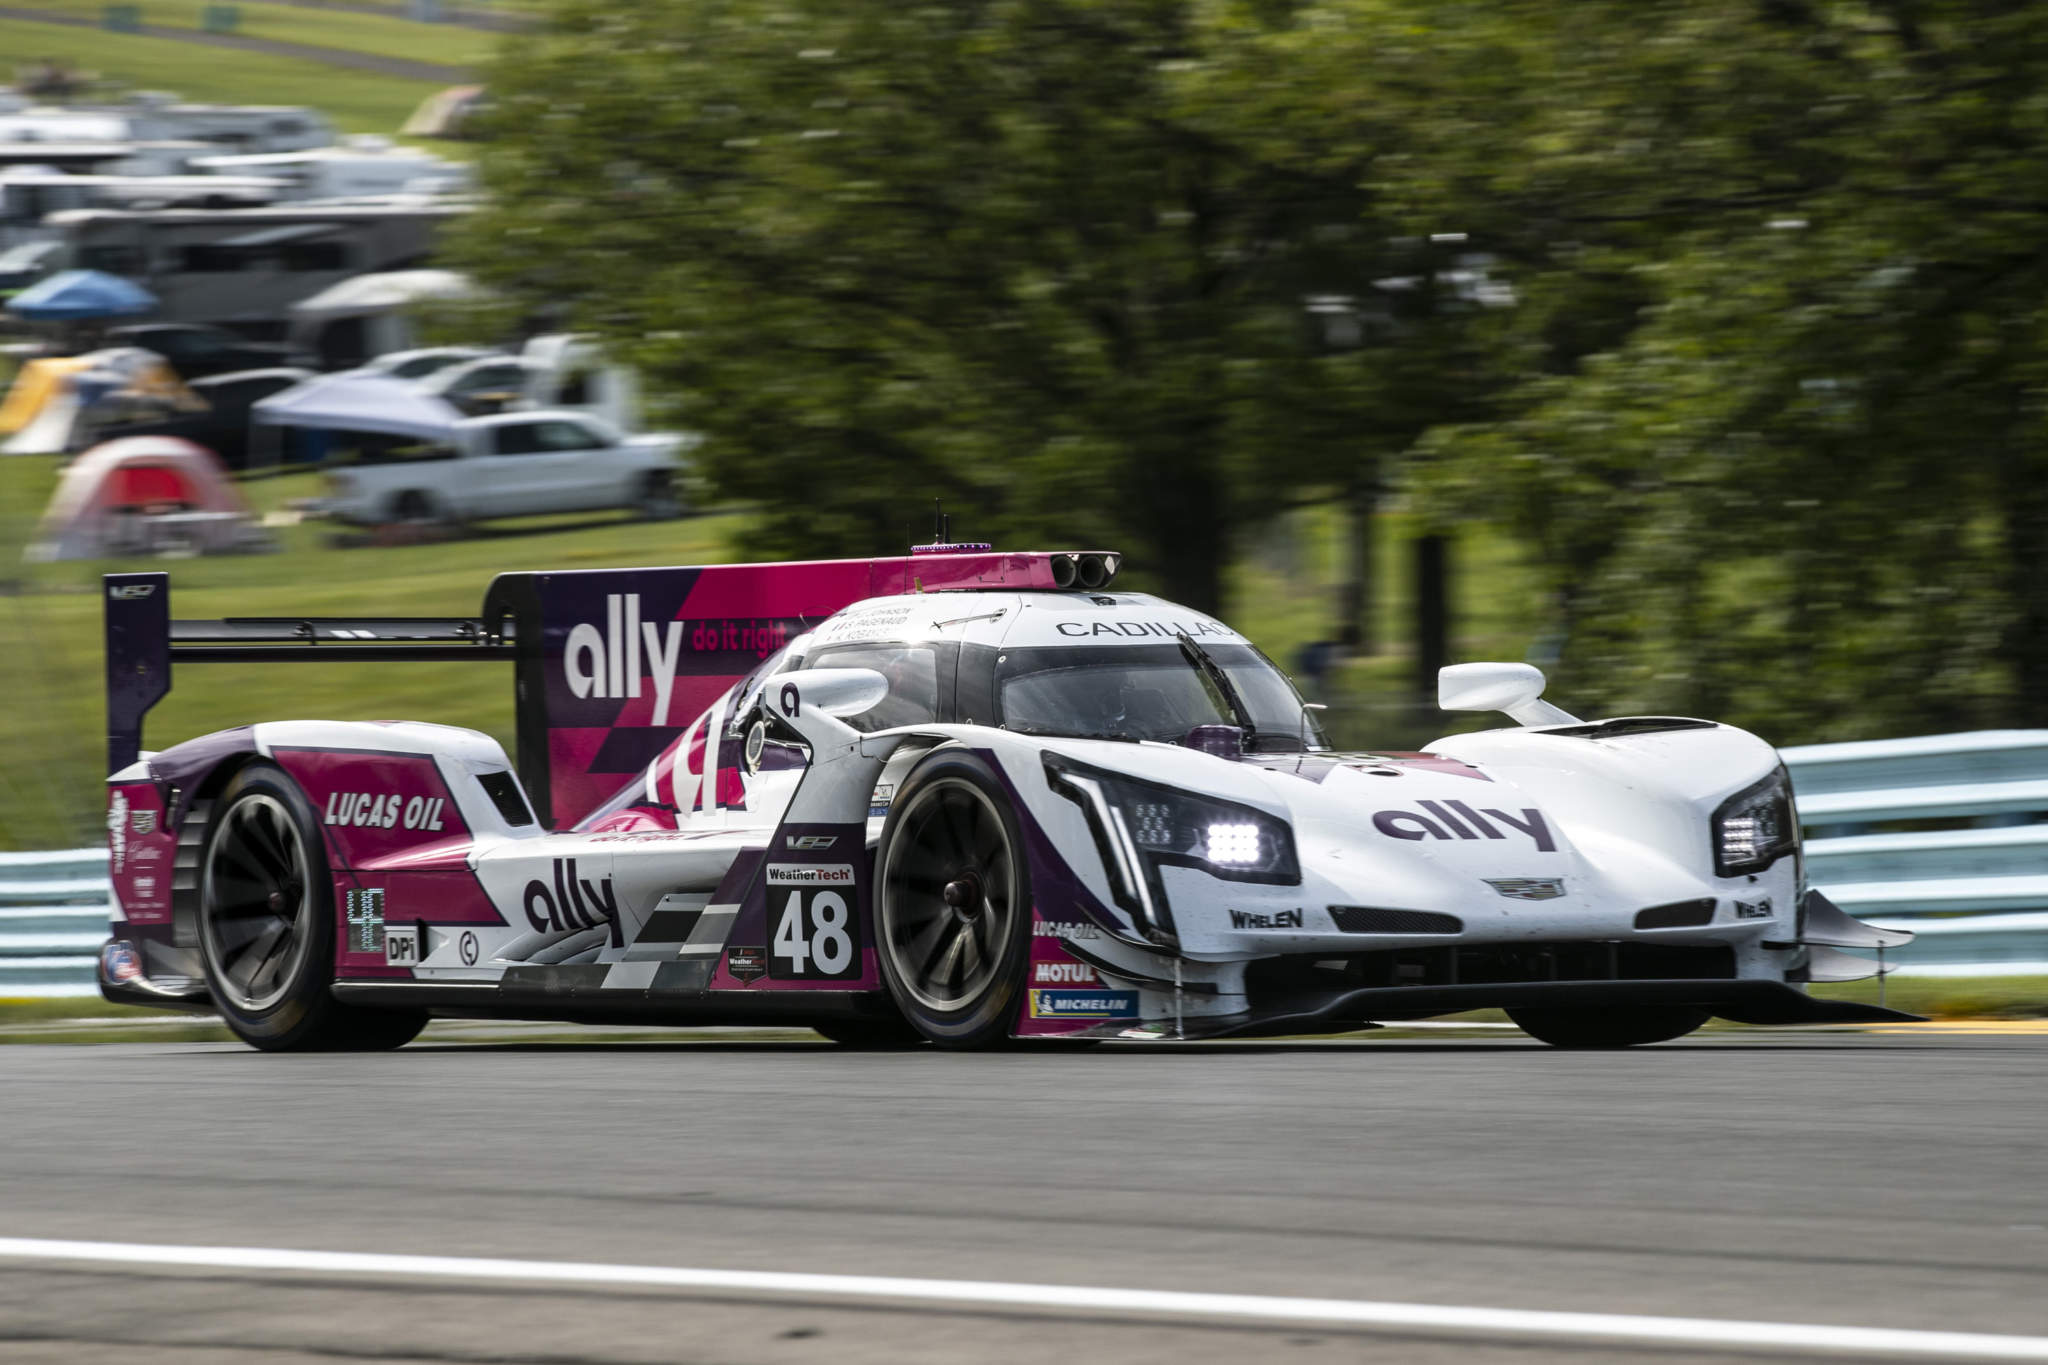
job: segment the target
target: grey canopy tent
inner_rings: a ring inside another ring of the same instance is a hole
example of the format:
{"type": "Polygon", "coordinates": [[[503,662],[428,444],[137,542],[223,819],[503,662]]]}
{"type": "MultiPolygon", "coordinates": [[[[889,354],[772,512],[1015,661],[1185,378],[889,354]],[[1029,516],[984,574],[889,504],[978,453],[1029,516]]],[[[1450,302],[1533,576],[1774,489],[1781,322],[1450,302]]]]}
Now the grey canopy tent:
{"type": "Polygon", "coordinates": [[[446,442],[463,415],[455,406],[411,383],[384,375],[358,371],[319,376],[257,402],[251,410],[254,463],[279,450],[278,429],[296,429],[303,433],[292,458],[309,461],[324,460],[344,433],[385,438],[379,445],[402,443],[439,444],[446,442]]]}

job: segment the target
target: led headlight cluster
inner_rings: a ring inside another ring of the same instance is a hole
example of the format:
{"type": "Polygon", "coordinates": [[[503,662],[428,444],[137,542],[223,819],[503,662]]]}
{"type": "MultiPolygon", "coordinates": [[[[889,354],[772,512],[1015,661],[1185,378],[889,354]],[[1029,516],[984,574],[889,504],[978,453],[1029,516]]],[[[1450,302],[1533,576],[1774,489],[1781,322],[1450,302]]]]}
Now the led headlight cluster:
{"type": "Polygon", "coordinates": [[[1054,790],[1080,802],[1094,818],[1112,826],[1103,832],[1114,845],[1127,838],[1134,851],[1150,863],[1197,867],[1226,879],[1295,884],[1300,875],[1292,833],[1286,822],[1251,807],[1192,793],[1049,756],[1046,770],[1054,790]]]}
{"type": "Polygon", "coordinates": [[[1717,808],[1712,818],[1716,875],[1725,877],[1759,872],[1799,847],[1799,831],[1793,807],[1790,779],[1782,765],[1766,778],[1732,795],[1717,808]]]}

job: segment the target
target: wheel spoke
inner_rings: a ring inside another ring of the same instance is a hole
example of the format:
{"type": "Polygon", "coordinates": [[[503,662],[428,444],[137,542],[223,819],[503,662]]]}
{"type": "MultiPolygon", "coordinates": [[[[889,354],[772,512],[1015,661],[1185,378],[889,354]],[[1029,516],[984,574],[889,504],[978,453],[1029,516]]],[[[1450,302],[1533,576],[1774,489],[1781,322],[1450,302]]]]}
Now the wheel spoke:
{"type": "Polygon", "coordinates": [[[972,835],[972,813],[975,807],[968,801],[964,799],[958,801],[948,800],[942,806],[945,818],[945,829],[957,860],[961,863],[974,864],[976,860],[974,842],[972,835]]]}
{"type": "Polygon", "coordinates": [[[271,955],[285,938],[290,928],[288,922],[280,920],[274,922],[260,933],[227,967],[228,979],[241,989],[246,998],[255,998],[258,994],[255,980],[268,963],[271,955]]]}
{"type": "Polygon", "coordinates": [[[964,926],[956,926],[946,951],[940,957],[933,980],[950,986],[958,986],[963,948],[970,938],[964,926]]]}
{"type": "Polygon", "coordinates": [[[980,939],[980,927],[977,921],[970,921],[961,925],[957,938],[960,946],[960,969],[963,982],[977,977],[984,959],[984,955],[980,939]]]}
{"type": "Polygon", "coordinates": [[[905,959],[919,964],[917,973],[920,979],[929,981],[941,951],[949,921],[945,916],[935,916],[930,922],[930,927],[908,943],[905,959]]]}

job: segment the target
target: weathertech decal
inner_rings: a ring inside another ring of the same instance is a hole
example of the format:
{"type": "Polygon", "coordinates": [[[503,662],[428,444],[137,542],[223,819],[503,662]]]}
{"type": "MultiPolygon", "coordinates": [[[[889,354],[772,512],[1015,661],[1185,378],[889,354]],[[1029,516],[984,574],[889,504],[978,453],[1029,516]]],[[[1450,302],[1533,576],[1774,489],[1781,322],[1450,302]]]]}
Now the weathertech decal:
{"type": "Polygon", "coordinates": [[[1519,816],[1494,808],[1476,810],[1461,799],[1447,801],[1423,800],[1417,803],[1425,813],[1402,810],[1384,810],[1373,814],[1373,825],[1383,834],[1404,840],[1503,839],[1509,837],[1492,822],[1496,821],[1532,840],[1538,852],[1556,852],[1556,842],[1540,810],[1524,807],[1519,816]]]}

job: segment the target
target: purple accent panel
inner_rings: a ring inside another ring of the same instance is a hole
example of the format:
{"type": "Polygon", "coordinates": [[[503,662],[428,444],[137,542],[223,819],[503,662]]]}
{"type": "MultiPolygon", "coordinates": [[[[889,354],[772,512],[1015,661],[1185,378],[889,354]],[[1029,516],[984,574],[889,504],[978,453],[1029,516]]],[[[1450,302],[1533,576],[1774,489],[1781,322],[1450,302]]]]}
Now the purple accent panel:
{"type": "MultiPolygon", "coordinates": [[[[872,597],[941,589],[1054,588],[1049,554],[955,553],[881,559],[542,573],[530,579],[540,611],[536,684],[530,671],[521,676],[541,694],[551,825],[563,830],[618,793],[621,756],[613,741],[618,730],[684,726],[793,636],[855,602],[872,597]]],[[[633,752],[651,752],[626,739],[618,742],[633,752]]]]}
{"type": "Polygon", "coordinates": [[[1246,756],[1245,761],[1274,772],[1297,776],[1319,783],[1339,767],[1384,771],[1388,776],[1413,768],[1490,782],[1492,778],[1475,766],[1463,761],[1425,753],[1383,754],[1368,752],[1346,752],[1285,755],[1264,755],[1246,756]]]}
{"type": "Polygon", "coordinates": [[[252,726],[242,726],[194,738],[158,753],[147,761],[151,776],[161,789],[176,788],[177,796],[170,810],[169,821],[174,829],[181,826],[204,779],[227,760],[256,753],[252,726]]]}
{"type": "MultiPolygon", "coordinates": [[[[1078,917],[1125,938],[1133,938],[1136,932],[1121,914],[1103,905],[1088,889],[1036,818],[991,750],[973,750],[996,774],[1008,794],[1023,836],[1034,909],[1048,921],[1066,921],[1078,917]]],[[[1092,858],[1098,856],[1092,843],[1077,852],[1092,858]]]]}
{"type": "Polygon", "coordinates": [[[322,825],[336,867],[359,868],[431,845],[466,844],[470,833],[434,759],[430,755],[357,750],[278,748],[273,755],[304,791],[322,825]]]}
{"type": "Polygon", "coordinates": [[[1184,747],[1227,759],[1240,759],[1244,757],[1244,731],[1238,726],[1217,724],[1196,726],[1189,731],[1182,741],[1184,747]]]}
{"type": "Polygon", "coordinates": [[[130,925],[168,924],[172,918],[171,894],[176,851],[176,831],[165,816],[160,788],[150,782],[133,782],[110,786],[107,825],[111,882],[130,925]]]}
{"type": "MultiPolygon", "coordinates": [[[[778,826],[765,850],[741,856],[755,860],[744,881],[736,882],[745,892],[727,940],[728,949],[762,949],[766,972],[735,977],[724,959],[710,981],[710,990],[788,991],[793,990],[875,991],[883,989],[873,933],[873,859],[866,846],[866,823],[786,823],[778,826]],[[803,945],[798,956],[782,951],[791,940],[803,945]]],[[[724,903],[742,868],[737,861],[715,894],[713,903],[724,903]]]]}
{"type": "Polygon", "coordinates": [[[110,774],[132,764],[140,754],[144,716],[171,688],[169,575],[165,572],[104,575],[102,580],[108,764],[110,774]]]}

